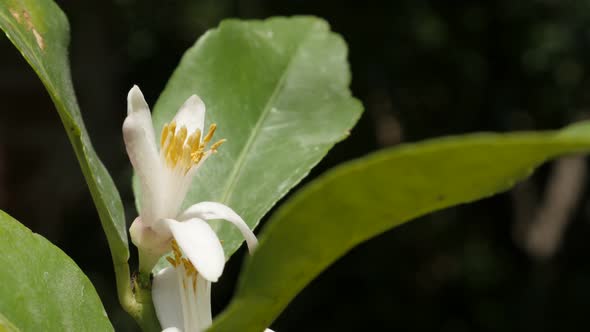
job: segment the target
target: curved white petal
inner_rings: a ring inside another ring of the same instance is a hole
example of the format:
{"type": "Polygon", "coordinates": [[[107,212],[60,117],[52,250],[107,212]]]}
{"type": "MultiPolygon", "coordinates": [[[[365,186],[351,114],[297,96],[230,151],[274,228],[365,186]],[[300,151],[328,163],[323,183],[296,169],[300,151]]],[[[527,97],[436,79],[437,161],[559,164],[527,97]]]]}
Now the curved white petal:
{"type": "Polygon", "coordinates": [[[206,279],[213,282],[217,281],[223,270],[225,262],[224,252],[220,242],[216,234],[206,222],[197,218],[193,218],[182,222],[170,219],[163,220],[169,228],[174,238],[184,253],[201,275],[206,279]]]}
{"type": "Polygon", "coordinates": [[[181,332],[183,331],[175,327],[169,327],[171,328],[167,328],[162,331],[163,332],[181,332]]]}
{"type": "Polygon", "coordinates": [[[149,108],[139,88],[135,85],[130,91],[128,95],[128,114],[123,125],[123,134],[126,147],[129,158],[140,180],[141,188],[142,201],[140,214],[144,222],[149,226],[156,220],[160,218],[161,200],[160,198],[162,178],[161,165],[155,141],[154,131],[149,108]]]}
{"type": "Polygon", "coordinates": [[[179,220],[185,220],[193,218],[197,218],[205,220],[221,219],[229,221],[237,227],[244,237],[247,243],[250,252],[251,254],[257,245],[257,240],[253,232],[240,216],[227,206],[220,203],[212,202],[201,202],[191,206],[180,215],[179,220]]]}
{"type": "Polygon", "coordinates": [[[267,328],[267,330],[266,328],[264,332],[275,332],[272,330],[267,328]]]}
{"type": "Polygon", "coordinates": [[[206,110],[204,102],[196,95],[191,95],[180,108],[174,118],[178,128],[185,126],[189,134],[193,133],[197,128],[203,133],[204,122],[205,118],[205,110],[206,110]]]}
{"type": "MultiPolygon", "coordinates": [[[[177,273],[173,267],[167,267],[156,274],[153,279],[152,286],[152,297],[157,316],[161,326],[166,332],[168,328],[174,328],[184,326],[183,315],[183,310],[181,302],[180,286],[178,283],[177,273]]],[[[176,330],[168,330],[172,332],[176,330]]]]}

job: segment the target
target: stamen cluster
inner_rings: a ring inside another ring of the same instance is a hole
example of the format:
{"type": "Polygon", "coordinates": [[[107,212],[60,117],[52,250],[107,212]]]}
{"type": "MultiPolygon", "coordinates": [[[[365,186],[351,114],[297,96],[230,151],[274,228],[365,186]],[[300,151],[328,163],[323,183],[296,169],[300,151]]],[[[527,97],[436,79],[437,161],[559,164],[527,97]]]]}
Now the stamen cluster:
{"type": "MultiPolygon", "coordinates": [[[[172,240],[171,244],[173,256],[175,257],[167,256],[166,259],[174,268],[183,267],[187,278],[192,278],[192,283],[193,289],[196,293],[196,282],[198,273],[196,269],[192,263],[185,257],[184,257],[178,244],[176,240],[172,240]]],[[[183,283],[184,287],[186,285],[183,283]]]]}
{"type": "Polygon", "coordinates": [[[208,132],[201,141],[201,130],[197,129],[194,133],[187,137],[188,134],[186,126],[182,126],[177,131],[177,125],[174,120],[170,123],[165,124],[162,130],[160,143],[161,147],[160,151],[168,167],[173,169],[178,168],[185,174],[194,166],[198,164],[208,154],[216,152],[220,145],[224,143],[226,139],[222,139],[212,144],[208,151],[206,148],[213,136],[217,127],[216,124],[211,124],[208,132]]]}

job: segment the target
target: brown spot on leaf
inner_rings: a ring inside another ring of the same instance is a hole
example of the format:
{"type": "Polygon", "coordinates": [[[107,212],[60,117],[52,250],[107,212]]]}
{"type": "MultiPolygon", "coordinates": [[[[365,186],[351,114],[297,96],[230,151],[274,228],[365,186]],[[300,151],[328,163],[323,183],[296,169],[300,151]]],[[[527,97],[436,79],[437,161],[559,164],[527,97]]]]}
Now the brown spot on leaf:
{"type": "Polygon", "coordinates": [[[37,44],[41,50],[45,50],[45,43],[44,39],[40,33],[36,29],[31,19],[30,13],[25,9],[22,10],[22,15],[17,11],[13,9],[9,9],[11,14],[19,24],[25,24],[27,30],[32,32],[32,33],[35,38],[37,44]],[[24,23],[23,21],[24,18],[24,23]]]}
{"type": "Polygon", "coordinates": [[[45,43],[43,38],[39,32],[34,28],[33,27],[32,31],[35,37],[37,43],[40,49],[43,50],[45,49],[45,43]]]}
{"type": "Polygon", "coordinates": [[[19,23],[21,23],[21,17],[19,13],[15,10],[13,9],[9,9],[9,10],[11,14],[16,20],[19,23]]]}
{"type": "Polygon", "coordinates": [[[31,20],[29,12],[27,10],[23,10],[22,13],[25,20],[25,22],[27,26],[28,30],[33,30],[34,28],[34,26],[31,20]]]}

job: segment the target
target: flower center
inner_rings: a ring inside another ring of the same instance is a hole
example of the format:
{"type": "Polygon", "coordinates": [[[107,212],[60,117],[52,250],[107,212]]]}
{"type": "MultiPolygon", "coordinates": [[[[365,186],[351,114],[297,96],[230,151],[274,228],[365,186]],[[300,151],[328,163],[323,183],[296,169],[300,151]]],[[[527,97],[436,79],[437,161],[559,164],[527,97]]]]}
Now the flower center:
{"type": "Polygon", "coordinates": [[[212,138],[217,127],[215,123],[210,125],[208,133],[201,139],[202,132],[198,129],[188,137],[187,128],[183,126],[178,129],[176,123],[173,121],[164,125],[161,135],[161,153],[168,167],[172,169],[178,168],[185,174],[194,166],[205,159],[209,154],[217,152],[217,148],[227,140],[222,139],[214,143],[206,150],[208,145],[212,138]]]}

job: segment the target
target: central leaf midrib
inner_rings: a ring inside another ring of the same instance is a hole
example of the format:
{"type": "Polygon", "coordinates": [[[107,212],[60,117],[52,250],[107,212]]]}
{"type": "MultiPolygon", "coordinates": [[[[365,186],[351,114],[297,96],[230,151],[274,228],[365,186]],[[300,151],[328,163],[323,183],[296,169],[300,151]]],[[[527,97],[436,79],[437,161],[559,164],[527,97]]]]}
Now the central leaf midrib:
{"type": "Polygon", "coordinates": [[[305,35],[301,39],[290,59],[288,60],[283,73],[279,78],[275,87],[266,104],[265,105],[260,117],[253,129],[252,132],[240,153],[231,174],[229,175],[226,186],[222,194],[221,202],[225,204],[228,203],[238,179],[249,151],[256,140],[261,130],[262,125],[268,116],[277,96],[282,89],[286,78],[287,77],[294,60],[297,56],[301,47],[308,38],[313,27],[313,26],[307,30],[305,35]]]}

